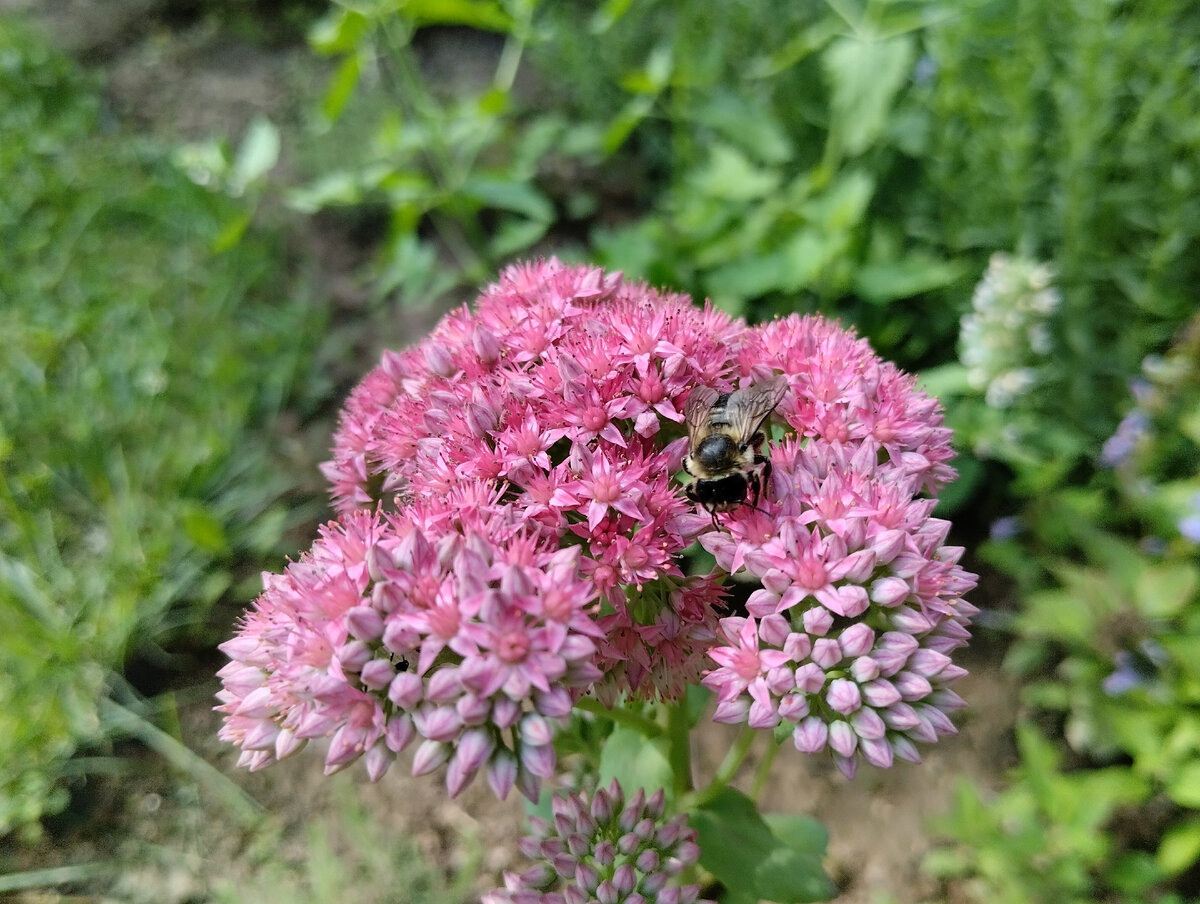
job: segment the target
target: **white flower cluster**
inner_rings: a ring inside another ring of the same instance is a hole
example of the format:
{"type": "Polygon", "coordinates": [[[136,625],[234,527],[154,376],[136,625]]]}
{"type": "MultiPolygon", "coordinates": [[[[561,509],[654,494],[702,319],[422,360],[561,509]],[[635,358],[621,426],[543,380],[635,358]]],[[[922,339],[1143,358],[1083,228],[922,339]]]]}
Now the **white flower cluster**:
{"type": "Polygon", "coordinates": [[[1047,320],[1059,305],[1062,296],[1052,285],[1053,271],[1049,265],[997,252],[991,257],[987,271],[975,290],[972,301],[972,311],[963,317],[960,328],[959,353],[962,363],[967,366],[970,386],[984,392],[987,405],[996,408],[1008,408],[1039,381],[1041,366],[1054,347],[1047,320]]]}

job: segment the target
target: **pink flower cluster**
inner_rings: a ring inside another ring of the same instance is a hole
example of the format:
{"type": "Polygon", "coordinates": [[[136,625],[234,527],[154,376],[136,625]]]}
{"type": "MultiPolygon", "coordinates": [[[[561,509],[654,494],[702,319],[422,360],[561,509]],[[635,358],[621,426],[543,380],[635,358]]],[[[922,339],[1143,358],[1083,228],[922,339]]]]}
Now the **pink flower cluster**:
{"type": "Polygon", "coordinates": [[[764,326],[742,356],[747,363],[767,360],[788,374],[792,391],[779,410],[795,434],[774,447],[770,501],[762,508],[728,520],[726,532],[710,532],[700,539],[726,573],[751,577],[762,586],[747,599],[747,616],[722,619],[723,642],[708,653],[720,665],[702,680],[719,697],[715,720],[774,730],[788,725],[796,748],[807,754],[829,749],[842,772],[852,777],[859,755],[876,766],[890,767],[894,756],[920,761],[914,741],[932,742],[955,729],[946,714],[965,705],[947,685],[966,673],[948,655],[969,639],[968,624],[977,609],[963,599],[977,580],[957,564],[963,549],[944,545],[951,523],[930,516],[936,501],[916,495],[923,489],[934,492],[954,475],[947,465],[949,431],[941,425],[935,401],[917,392],[913,379],[875,357],[867,346],[819,320],[783,320],[764,326]]]}
{"type": "Polygon", "coordinates": [[[936,403],[847,331],[820,318],[794,316],[756,328],[596,269],[551,261],[512,267],[469,308],[453,312],[423,342],[402,353],[388,353],[347,400],[326,471],[339,515],[307,554],[280,575],[266,575],[265,591],[224,649],[233,661],[222,670],[223,737],[243,747],[241,763],[256,769],[297,750],[308,739],[328,737],[327,772],[363,756],[372,779],[382,775],[397,753],[418,740],[413,769],[424,773],[448,762],[447,785],[455,794],[481,770],[501,797],[514,785],[532,798],[554,767],[552,732],[580,695],[674,699],[700,678],[719,693],[718,717],[764,727],[792,723],[801,750],[831,749],[849,772],[856,752],[879,764],[950,727],[943,714],[960,702],[945,686],[963,672],[946,655],[964,640],[971,607],[960,598],[973,584],[944,543],[946,524],[930,518],[930,494],[951,478],[949,438],[936,403]],[[790,383],[777,415],[795,432],[769,448],[775,472],[767,499],[713,519],[687,501],[676,478],[687,446],[682,411],[694,386],[729,390],[780,374],[790,383]],[[744,574],[760,581],[746,618],[719,618],[726,579],[744,574]],[[683,553],[699,538],[718,560],[713,574],[685,575],[683,553]]]}
{"type": "Polygon", "coordinates": [[[582,792],[551,797],[553,820],[530,817],[532,834],[522,839],[519,847],[535,864],[521,873],[505,873],[505,887],[484,895],[483,904],[586,904],[593,901],[625,902],[629,904],[697,904],[699,886],[678,884],[678,877],[700,857],[696,831],[688,827],[684,813],[663,822],[665,795],[661,789],[648,799],[641,788],[627,802],[620,784],[614,779],[607,789],[598,789],[590,799],[582,792]]]}

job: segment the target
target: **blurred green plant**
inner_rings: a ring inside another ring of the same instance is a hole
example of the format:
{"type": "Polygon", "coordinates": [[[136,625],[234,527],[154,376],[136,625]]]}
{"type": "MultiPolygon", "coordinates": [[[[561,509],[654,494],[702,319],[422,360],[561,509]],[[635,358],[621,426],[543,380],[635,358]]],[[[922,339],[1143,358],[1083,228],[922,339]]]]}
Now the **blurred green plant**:
{"type": "Polygon", "coordinates": [[[1149,356],[1133,391],[1135,405],[1104,448],[1100,459],[1113,470],[1084,487],[1062,487],[1024,512],[1018,534],[986,545],[982,552],[1017,578],[1024,602],[1012,619],[1007,667],[1023,679],[1026,715],[1018,730],[1021,761],[1010,787],[988,801],[976,790],[963,788],[942,830],[954,845],[930,858],[930,870],[945,877],[967,878],[976,899],[992,901],[1183,901],[1194,895],[1200,853],[1200,554],[1200,315],[1195,315],[1164,355],[1149,356]]]}
{"type": "Polygon", "coordinates": [[[600,151],[614,156],[606,166],[632,174],[629,202],[592,232],[593,254],[606,264],[713,301],[734,313],[764,317],[801,308],[834,313],[856,323],[886,355],[917,361],[953,333],[957,314],[907,301],[961,279],[966,269],[928,242],[902,234],[895,219],[879,216],[896,181],[907,181],[918,136],[901,104],[918,72],[922,31],[946,13],[933,2],[723,3],[647,0],[605,4],[588,16],[577,3],[546,5],[544,18],[554,39],[536,44],[532,52],[572,115],[600,136],[600,151]]]}
{"type": "Polygon", "coordinates": [[[456,851],[459,859],[450,878],[424,855],[412,838],[397,836],[378,813],[369,813],[347,795],[332,808],[332,813],[310,821],[299,834],[290,857],[280,856],[280,832],[257,838],[246,859],[251,874],[235,879],[222,876],[210,877],[212,904],[240,904],[249,900],[265,904],[323,904],[336,900],[352,899],[363,904],[387,904],[400,900],[408,904],[449,904],[474,900],[472,885],[483,855],[479,840],[467,832],[459,836],[456,851]]]}
{"type": "Polygon", "coordinates": [[[61,810],[69,800],[64,780],[75,752],[129,734],[128,720],[108,706],[125,664],[134,658],[168,670],[174,661],[165,646],[182,638],[210,644],[223,630],[205,622],[213,604],[264,555],[276,555],[283,531],[301,511],[280,501],[295,483],[270,459],[272,422],[303,372],[321,327],[318,313],[301,301],[277,296],[282,248],[256,233],[231,243],[226,228],[243,215],[239,203],[191,184],[162,150],[106,129],[96,85],[33,33],[6,16],[0,21],[0,241],[6,256],[0,280],[0,519],[0,657],[5,663],[0,687],[0,836],[16,829],[36,835],[41,817],[61,810]]]}
{"type": "Polygon", "coordinates": [[[931,77],[910,94],[924,134],[917,191],[905,195],[905,232],[935,244],[950,255],[985,255],[998,248],[1053,263],[1062,303],[1052,325],[1053,373],[1030,401],[1044,426],[1060,437],[1016,468],[1019,493],[1036,496],[1065,481],[1081,483],[1100,443],[1110,434],[1125,400],[1125,382],[1149,352],[1161,349],[1195,308],[1200,259],[1191,251],[1200,239],[1200,131],[1191,112],[1200,104],[1200,84],[1195,77],[1200,8],[1178,0],[1156,0],[1138,5],[1096,3],[1080,0],[1050,5],[1024,0],[970,0],[924,35],[931,77]]]}
{"type": "Polygon", "coordinates": [[[888,179],[907,164],[915,137],[897,105],[912,79],[921,28],[944,14],[931,2],[807,5],[786,2],[714,4],[665,0],[589,3],[479,2],[341,3],[312,32],[313,47],[340,60],[317,117],[338,151],[336,161],[290,199],[302,211],[376,203],[388,211],[390,230],[376,262],[378,292],[425,298],[461,283],[486,279],[504,259],[531,247],[579,256],[713,300],[733,312],[765,316],[802,307],[836,312],[858,323],[888,355],[901,347],[903,360],[917,360],[956,329],[957,312],[892,304],[953,283],[967,271],[925,241],[911,242],[892,224],[869,215],[888,179]],[[447,92],[423,64],[419,31],[431,25],[464,25],[501,33],[491,44],[477,36],[469,45],[496,61],[491,79],[447,92]],[[434,246],[447,252],[453,266],[432,272],[434,246]],[[515,78],[522,58],[530,60],[525,80],[515,78]],[[938,336],[925,327],[935,312],[938,336]]]}
{"type": "Polygon", "coordinates": [[[378,297],[398,290],[406,300],[425,303],[461,284],[476,284],[491,277],[501,261],[538,243],[557,218],[553,202],[534,184],[538,160],[564,131],[546,119],[529,124],[515,104],[514,81],[531,29],[534,0],[515,0],[502,4],[486,0],[430,2],[348,2],[338,4],[310,30],[310,43],[317,53],[336,58],[337,64],[311,124],[315,136],[308,166],[319,175],[288,193],[291,206],[302,212],[382,204],[388,223],[373,266],[378,297]],[[454,61],[433,72],[414,44],[419,29],[435,25],[469,26],[476,30],[454,61]],[[480,61],[495,61],[490,78],[460,74],[480,61]],[[443,252],[450,266],[438,261],[443,252]]]}

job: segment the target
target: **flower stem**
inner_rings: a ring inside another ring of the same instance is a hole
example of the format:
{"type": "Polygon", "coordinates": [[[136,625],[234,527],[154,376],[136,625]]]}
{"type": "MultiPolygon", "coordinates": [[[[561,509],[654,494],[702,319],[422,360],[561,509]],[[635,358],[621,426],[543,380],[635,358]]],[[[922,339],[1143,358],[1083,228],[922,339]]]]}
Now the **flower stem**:
{"type": "Polygon", "coordinates": [[[695,804],[701,804],[715,798],[720,791],[728,785],[737,772],[759,732],[744,725],[742,731],[728,752],[709,785],[696,795],[695,804]]]}
{"type": "Polygon", "coordinates": [[[681,701],[667,707],[668,760],[673,774],[675,798],[679,799],[693,787],[690,748],[690,734],[685,702],[681,701]]]}
{"type": "Polygon", "coordinates": [[[755,772],[755,776],[752,788],[751,798],[757,803],[765,786],[775,758],[781,746],[781,742],[772,736],[766,752],[755,772]]]}
{"type": "Polygon", "coordinates": [[[575,707],[583,711],[609,719],[614,722],[633,728],[647,737],[657,737],[663,734],[662,726],[640,714],[621,708],[610,709],[606,707],[598,700],[593,697],[583,697],[575,703],[575,707]]]}

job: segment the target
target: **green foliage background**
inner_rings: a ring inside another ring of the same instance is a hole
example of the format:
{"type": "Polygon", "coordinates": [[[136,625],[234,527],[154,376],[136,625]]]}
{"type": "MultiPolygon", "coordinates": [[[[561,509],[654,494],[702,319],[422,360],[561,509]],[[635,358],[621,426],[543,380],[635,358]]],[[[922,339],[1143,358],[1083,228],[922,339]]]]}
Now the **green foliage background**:
{"type": "Polygon", "coordinates": [[[267,235],[248,235],[220,253],[215,248],[240,211],[231,201],[197,187],[172,165],[166,150],[104,129],[95,83],[31,32],[0,19],[0,245],[4,250],[0,281],[0,544],[0,656],[5,664],[0,684],[0,833],[37,827],[40,818],[65,806],[64,770],[81,747],[102,754],[116,734],[102,703],[122,697],[125,661],[137,656],[172,669],[172,653],[219,641],[205,621],[211,606],[245,574],[246,562],[278,551],[281,534],[294,517],[282,503],[293,484],[271,461],[271,426],[311,356],[323,315],[298,293],[278,294],[282,247],[267,235]]]}
{"type": "Polygon", "coordinates": [[[35,831],[42,816],[66,806],[65,776],[90,768],[77,752],[107,749],[135,698],[120,677],[126,662],[213,644],[204,616],[221,597],[248,598],[241,575],[278,564],[278,540],[297,510],[286,494],[300,479],[272,465],[272,423],[284,408],[312,410],[297,381],[319,351],[325,315],[289,282],[278,238],[254,215],[257,201],[286,202],[296,219],[320,212],[379,224],[365,278],[371,293],[364,333],[407,310],[462,297],[515,255],[550,254],[597,261],[758,319],[798,309],[840,316],[942,395],[963,452],[960,481],[944,509],[1012,598],[992,613],[1024,690],[1011,787],[994,800],[963,786],[928,869],[964,894],[984,901],[1183,901],[1200,893],[1200,782],[1198,545],[1186,519],[1200,516],[1200,346],[1195,317],[1200,266],[1200,7],[1184,1],[846,0],[609,0],[600,4],[525,0],[348,0],[321,9],[308,37],[332,72],[321,97],[306,98],[307,128],[286,135],[300,174],[284,184],[262,180],[273,158],[269,125],[237,160],[214,145],[172,150],[106,127],[93,79],[17,25],[0,18],[0,329],[0,606],[5,670],[0,686],[0,831],[35,831]],[[995,251],[1050,263],[1062,304],[1046,324],[1053,349],[1035,387],[1004,410],[989,406],[958,359],[959,326],[977,281],[995,251]],[[429,71],[425,40],[432,27],[450,28],[496,66],[476,79],[429,71]],[[226,194],[196,187],[175,164],[219,174],[226,194]],[[1103,452],[1108,437],[1139,427],[1119,461],[1103,452]]]}

